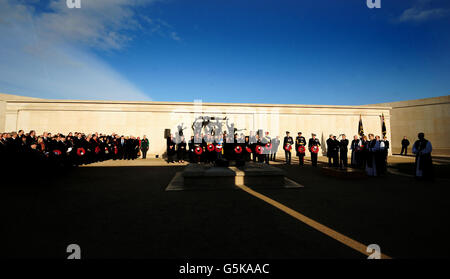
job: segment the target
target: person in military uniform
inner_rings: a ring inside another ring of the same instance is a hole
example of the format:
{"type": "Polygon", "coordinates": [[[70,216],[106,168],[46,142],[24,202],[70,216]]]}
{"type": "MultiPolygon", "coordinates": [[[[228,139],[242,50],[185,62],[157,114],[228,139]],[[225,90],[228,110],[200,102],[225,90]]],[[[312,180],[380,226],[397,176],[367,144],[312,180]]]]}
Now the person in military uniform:
{"type": "Polygon", "coordinates": [[[285,156],[286,164],[290,165],[291,163],[291,152],[289,147],[293,147],[292,146],[294,143],[293,139],[290,135],[290,132],[288,131],[286,131],[286,136],[284,137],[283,146],[283,147],[285,151],[285,156]]]}
{"type": "Polygon", "coordinates": [[[210,151],[209,152],[207,148],[209,145],[213,145],[215,148],[215,140],[213,136],[209,134],[207,134],[205,138],[205,150],[204,148],[205,154],[205,162],[210,163],[216,162],[215,161],[217,157],[217,152],[214,150],[210,151]]]}
{"type": "Polygon", "coordinates": [[[251,131],[250,133],[249,140],[250,146],[252,153],[252,161],[255,162],[256,162],[256,156],[257,158],[256,149],[258,139],[258,135],[251,131]]]}
{"type": "Polygon", "coordinates": [[[244,151],[243,151],[245,154],[244,158],[246,162],[249,162],[251,159],[251,153],[253,152],[249,152],[248,151],[249,148],[250,150],[251,151],[250,141],[250,137],[249,136],[245,136],[244,149],[244,151]]]}
{"type": "MultiPolygon", "coordinates": [[[[262,136],[261,131],[258,131],[257,134],[257,140],[255,148],[257,148],[259,145],[264,151],[264,145],[262,141],[263,139],[263,134],[262,136]]],[[[260,161],[260,163],[264,162],[264,154],[262,153],[256,153],[256,155],[259,163],[260,161]]],[[[256,152],[256,150],[254,151],[256,152]]]]}
{"type": "Polygon", "coordinates": [[[349,142],[347,138],[346,140],[346,135],[344,134],[343,133],[342,138],[339,143],[340,159],[340,168],[347,168],[348,164],[348,148],[349,142]]]}
{"type": "Polygon", "coordinates": [[[311,156],[312,166],[315,167],[317,166],[317,160],[318,154],[313,152],[312,151],[313,146],[319,146],[321,145],[319,140],[316,138],[316,134],[313,133],[312,136],[312,138],[310,138],[308,143],[308,147],[311,153],[311,156]]]}
{"type": "Polygon", "coordinates": [[[306,141],[305,137],[302,136],[302,132],[298,132],[298,137],[297,135],[295,144],[296,152],[296,156],[300,157],[299,158],[299,165],[302,166],[304,165],[304,159],[305,153],[299,152],[299,147],[301,146],[305,147],[305,152],[306,150],[306,141]]]}
{"type": "Polygon", "coordinates": [[[195,153],[195,149],[198,147],[199,147],[203,150],[203,141],[202,137],[198,134],[197,133],[194,137],[193,151],[193,155],[194,161],[195,163],[199,163],[203,160],[202,159],[203,152],[202,155],[198,155],[195,153]]]}

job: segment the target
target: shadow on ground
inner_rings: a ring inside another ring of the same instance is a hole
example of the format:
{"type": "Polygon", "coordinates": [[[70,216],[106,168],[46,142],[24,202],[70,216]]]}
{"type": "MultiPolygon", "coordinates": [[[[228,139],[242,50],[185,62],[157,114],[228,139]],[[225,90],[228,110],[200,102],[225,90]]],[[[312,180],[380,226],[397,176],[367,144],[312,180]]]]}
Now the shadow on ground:
{"type": "MultiPolygon", "coordinates": [[[[2,247],[0,257],[65,258],[67,245],[75,243],[81,246],[82,258],[364,258],[366,257],[322,234],[260,200],[238,189],[169,192],[163,191],[175,173],[182,170],[183,166],[104,166],[75,168],[57,177],[51,177],[35,183],[2,185],[0,189],[0,217],[2,221],[2,247]]],[[[308,167],[277,165],[287,171],[289,177],[306,187],[298,189],[266,189],[258,191],[364,244],[378,243],[383,252],[393,257],[444,257],[449,246],[444,242],[450,231],[446,222],[450,217],[448,204],[449,190],[442,184],[429,185],[406,177],[389,175],[384,177],[353,181],[337,180],[323,175],[319,169],[308,167]]]]}

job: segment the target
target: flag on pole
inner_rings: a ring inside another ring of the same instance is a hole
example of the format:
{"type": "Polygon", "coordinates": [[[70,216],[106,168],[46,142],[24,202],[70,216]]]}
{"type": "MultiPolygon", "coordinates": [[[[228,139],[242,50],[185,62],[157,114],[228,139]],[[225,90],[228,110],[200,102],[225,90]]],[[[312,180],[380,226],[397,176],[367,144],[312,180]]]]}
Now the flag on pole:
{"type": "Polygon", "coordinates": [[[358,132],[361,137],[365,136],[364,135],[364,132],[362,120],[361,114],[360,117],[358,128],[358,132]]]}
{"type": "Polygon", "coordinates": [[[381,119],[382,125],[381,127],[383,136],[386,136],[387,130],[386,132],[386,128],[384,114],[382,114],[381,119]]]}

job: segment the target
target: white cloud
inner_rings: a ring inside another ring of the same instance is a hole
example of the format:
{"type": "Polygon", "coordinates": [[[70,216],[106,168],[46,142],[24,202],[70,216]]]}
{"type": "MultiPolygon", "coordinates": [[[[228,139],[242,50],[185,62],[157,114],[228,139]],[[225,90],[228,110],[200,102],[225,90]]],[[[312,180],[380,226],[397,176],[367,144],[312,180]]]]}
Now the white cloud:
{"type": "Polygon", "coordinates": [[[104,49],[119,49],[131,38],[123,31],[135,30],[139,28],[140,24],[135,18],[135,14],[134,9],[153,2],[153,0],[143,0],[139,1],[133,0],[83,0],[81,9],[68,9],[65,0],[54,0],[49,4],[53,12],[41,14],[35,21],[46,32],[41,35],[47,38],[45,39],[60,40],[73,43],[78,43],[104,49]]]}
{"type": "Polygon", "coordinates": [[[433,19],[437,19],[442,18],[448,15],[450,11],[443,9],[437,8],[435,9],[423,10],[414,7],[409,9],[405,10],[399,18],[398,21],[403,22],[410,22],[408,21],[417,22],[421,22],[433,19]]]}
{"type": "Polygon", "coordinates": [[[175,32],[171,32],[170,35],[172,39],[176,41],[180,41],[181,39],[177,33],[175,32]]]}
{"type": "Polygon", "coordinates": [[[80,99],[141,100],[149,100],[149,97],[124,78],[112,68],[92,54],[91,49],[110,51],[122,50],[132,38],[130,31],[140,30],[144,28],[138,20],[135,10],[156,0],[82,0],[82,9],[67,9],[66,0],[51,0],[49,7],[52,12],[38,13],[33,9],[32,1],[0,0],[0,34],[2,41],[0,56],[0,92],[5,93],[47,98],[80,99]]]}
{"type": "Polygon", "coordinates": [[[427,7],[430,1],[426,0],[421,0],[416,2],[414,6],[406,10],[398,17],[397,22],[422,22],[430,20],[434,20],[446,17],[450,14],[450,10],[442,8],[435,8],[427,7]]]}

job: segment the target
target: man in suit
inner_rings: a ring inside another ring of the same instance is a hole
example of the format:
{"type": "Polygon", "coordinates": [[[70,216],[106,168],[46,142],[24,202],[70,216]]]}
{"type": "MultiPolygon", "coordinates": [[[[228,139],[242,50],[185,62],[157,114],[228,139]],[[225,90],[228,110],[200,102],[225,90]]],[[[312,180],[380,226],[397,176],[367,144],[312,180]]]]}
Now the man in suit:
{"type": "Polygon", "coordinates": [[[332,154],[333,162],[333,167],[339,167],[339,155],[340,147],[339,149],[340,142],[338,141],[336,136],[333,136],[332,154]]]}
{"type": "Polygon", "coordinates": [[[328,139],[326,141],[327,151],[328,163],[328,167],[330,167],[332,166],[333,150],[333,136],[334,135],[330,134],[328,139]]]}
{"type": "Polygon", "coordinates": [[[285,149],[285,154],[286,164],[290,165],[291,163],[291,150],[292,146],[294,143],[293,139],[290,135],[290,132],[288,131],[286,131],[286,135],[284,138],[283,145],[284,151],[285,149]]]}
{"type": "Polygon", "coordinates": [[[410,144],[410,143],[406,136],[404,136],[403,140],[401,142],[402,147],[400,155],[403,155],[404,152],[406,157],[407,155],[408,147],[410,144]]]}
{"type": "Polygon", "coordinates": [[[381,172],[379,173],[385,174],[387,171],[387,162],[388,154],[390,146],[390,143],[386,136],[383,136],[383,138],[380,142],[380,153],[381,160],[380,158],[381,166],[381,172]]]}
{"type": "Polygon", "coordinates": [[[119,140],[118,145],[119,160],[120,159],[126,159],[126,140],[124,136],[122,135],[119,140]]]}
{"type": "Polygon", "coordinates": [[[27,137],[26,142],[26,143],[28,146],[32,146],[30,145],[33,144],[37,143],[36,132],[33,130],[32,129],[27,137]]]}
{"type": "Polygon", "coordinates": [[[340,158],[340,168],[347,168],[348,162],[348,148],[349,142],[347,138],[346,140],[346,135],[344,134],[343,133],[342,138],[339,144],[340,158]]]}
{"type": "Polygon", "coordinates": [[[144,135],[142,140],[141,141],[141,145],[140,149],[141,147],[142,157],[144,159],[146,159],[147,152],[149,148],[149,141],[146,136],[147,135],[144,135]]]}

